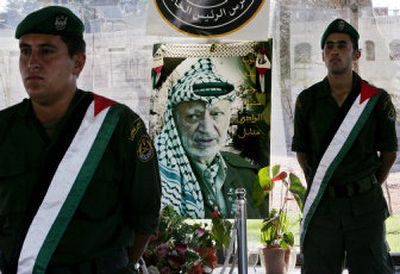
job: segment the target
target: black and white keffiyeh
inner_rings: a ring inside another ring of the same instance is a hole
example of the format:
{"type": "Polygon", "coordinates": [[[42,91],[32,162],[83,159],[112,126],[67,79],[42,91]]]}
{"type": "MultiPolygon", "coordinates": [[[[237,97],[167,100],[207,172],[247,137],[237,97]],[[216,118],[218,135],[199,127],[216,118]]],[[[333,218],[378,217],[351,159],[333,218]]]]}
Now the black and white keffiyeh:
{"type": "MultiPolygon", "coordinates": [[[[214,65],[210,58],[202,58],[197,60],[172,87],[168,92],[168,101],[164,116],[164,126],[160,134],[155,139],[155,144],[159,159],[162,189],[162,206],[170,205],[182,215],[194,218],[204,218],[205,214],[203,198],[199,183],[195,176],[180,139],[175,123],[173,115],[173,109],[181,102],[200,100],[208,104],[212,104],[218,100],[226,100],[233,101],[235,96],[233,85],[224,80],[221,76],[216,73],[214,65]]],[[[181,65],[188,65],[183,62],[181,65]]]]}

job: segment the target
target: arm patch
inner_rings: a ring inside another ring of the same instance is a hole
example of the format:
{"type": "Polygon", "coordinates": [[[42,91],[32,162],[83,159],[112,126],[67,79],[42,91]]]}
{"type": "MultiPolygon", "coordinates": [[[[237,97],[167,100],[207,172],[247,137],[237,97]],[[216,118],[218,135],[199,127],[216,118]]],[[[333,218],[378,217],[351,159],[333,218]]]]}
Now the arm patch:
{"type": "Polygon", "coordinates": [[[149,161],[153,159],[155,154],[155,151],[152,142],[150,138],[147,134],[143,134],[140,138],[137,149],[137,155],[140,161],[144,163],[149,161]]]}

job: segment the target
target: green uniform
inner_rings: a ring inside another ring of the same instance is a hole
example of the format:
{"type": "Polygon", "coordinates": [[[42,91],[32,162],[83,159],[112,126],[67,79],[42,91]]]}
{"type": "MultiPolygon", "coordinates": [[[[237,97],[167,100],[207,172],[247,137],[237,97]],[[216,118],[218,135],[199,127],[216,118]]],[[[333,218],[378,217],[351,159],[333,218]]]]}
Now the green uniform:
{"type": "MultiPolygon", "coordinates": [[[[392,268],[386,244],[384,232],[384,221],[388,215],[387,206],[380,185],[376,183],[374,175],[380,165],[377,151],[392,152],[397,150],[397,140],[395,128],[395,111],[389,95],[385,91],[381,90],[377,104],[365,124],[349,151],[334,172],[323,197],[311,220],[304,244],[304,273],[341,273],[341,264],[346,250],[350,273],[375,274],[391,273],[392,268]]],[[[345,115],[343,111],[348,102],[339,107],[331,94],[327,77],[324,80],[303,91],[298,97],[296,104],[294,132],[292,150],[300,153],[304,153],[312,169],[305,173],[309,185],[318,166],[319,161],[345,115]]],[[[361,78],[353,72],[353,89],[348,98],[353,94],[359,92],[361,83],[361,78]]]]}
{"type": "MultiPolygon", "coordinates": [[[[127,247],[132,241],[133,232],[152,233],[157,229],[160,204],[160,186],[158,165],[154,149],[150,147],[153,156],[149,158],[141,148],[140,139],[147,136],[146,129],[140,117],[125,106],[110,141],[87,189],[50,262],[50,267],[58,265],[74,265],[94,260],[115,250],[127,247]]],[[[10,261],[13,255],[17,240],[21,237],[20,232],[27,214],[31,211],[32,201],[37,199],[37,193],[43,193],[43,181],[49,181],[49,174],[54,173],[56,167],[55,162],[63,157],[62,147],[67,148],[66,140],[70,135],[74,135],[79,123],[71,122],[83,117],[88,103],[94,99],[92,93],[78,90],[66,114],[56,126],[50,139],[45,129],[34,115],[30,100],[26,99],[22,102],[0,112],[0,248],[6,261],[10,261]]]]}
{"type": "MultiPolygon", "coordinates": [[[[238,188],[243,188],[246,190],[247,210],[247,218],[262,218],[267,212],[267,208],[265,204],[259,207],[255,207],[251,192],[255,191],[254,187],[260,188],[257,175],[258,170],[247,161],[240,156],[236,154],[228,152],[220,152],[223,158],[227,167],[226,172],[226,177],[221,190],[223,194],[226,206],[227,215],[226,218],[235,218],[236,211],[235,208],[236,197],[235,190],[238,188]]],[[[205,207],[205,218],[212,218],[213,202],[207,199],[207,192],[201,177],[198,176],[204,199],[205,207]]]]}

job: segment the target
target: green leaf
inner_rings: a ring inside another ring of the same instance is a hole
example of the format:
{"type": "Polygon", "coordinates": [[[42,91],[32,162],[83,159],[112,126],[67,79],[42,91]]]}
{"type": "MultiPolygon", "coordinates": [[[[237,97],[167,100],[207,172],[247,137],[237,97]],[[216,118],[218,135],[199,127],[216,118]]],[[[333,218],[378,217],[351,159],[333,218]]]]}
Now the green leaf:
{"type": "Polygon", "coordinates": [[[283,234],[281,240],[279,244],[281,248],[286,249],[287,249],[293,246],[294,244],[294,236],[292,232],[288,231],[283,234]]]}
{"type": "Polygon", "coordinates": [[[258,172],[258,177],[261,188],[264,189],[264,187],[270,184],[270,180],[271,178],[269,172],[269,166],[265,166],[267,167],[261,168],[258,172]]]}
{"type": "Polygon", "coordinates": [[[274,177],[279,173],[280,169],[280,165],[274,165],[272,168],[272,178],[274,177]]]}
{"type": "Polygon", "coordinates": [[[304,203],[306,194],[306,189],[302,184],[299,178],[299,177],[292,173],[290,173],[289,178],[290,183],[289,190],[293,195],[301,211],[303,210],[304,203]]]}
{"type": "Polygon", "coordinates": [[[212,218],[212,224],[211,234],[213,239],[216,243],[217,248],[226,248],[229,246],[230,240],[232,224],[230,221],[223,219],[219,215],[219,217],[212,218]]]}
{"type": "Polygon", "coordinates": [[[255,180],[253,183],[253,189],[251,194],[252,196],[253,202],[252,206],[256,208],[260,207],[265,200],[268,193],[262,189],[258,180],[255,180]]]}

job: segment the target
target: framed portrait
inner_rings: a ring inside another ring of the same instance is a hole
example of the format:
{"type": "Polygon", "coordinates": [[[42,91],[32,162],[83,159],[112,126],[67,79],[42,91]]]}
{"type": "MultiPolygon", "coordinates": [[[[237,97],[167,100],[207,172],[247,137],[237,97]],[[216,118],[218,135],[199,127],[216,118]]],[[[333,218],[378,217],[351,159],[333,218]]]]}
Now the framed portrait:
{"type": "Polygon", "coordinates": [[[267,212],[266,200],[259,201],[261,189],[258,182],[257,172],[260,168],[269,165],[269,150],[271,95],[271,71],[272,41],[207,44],[158,44],[154,45],[152,76],[153,90],[150,107],[150,131],[158,153],[162,186],[162,205],[170,204],[183,215],[194,218],[209,218],[214,210],[228,218],[233,218],[236,212],[235,195],[236,189],[242,188],[246,190],[248,218],[262,218],[267,212]]]}

